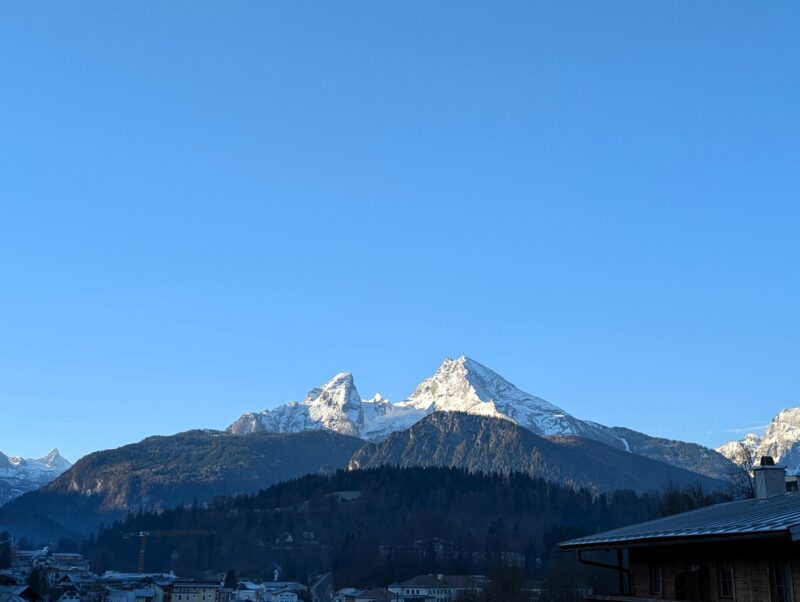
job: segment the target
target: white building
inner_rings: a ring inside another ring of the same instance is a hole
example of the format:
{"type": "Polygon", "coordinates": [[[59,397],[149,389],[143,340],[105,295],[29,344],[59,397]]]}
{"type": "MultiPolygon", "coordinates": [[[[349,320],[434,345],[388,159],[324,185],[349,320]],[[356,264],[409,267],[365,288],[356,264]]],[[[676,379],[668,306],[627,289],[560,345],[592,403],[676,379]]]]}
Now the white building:
{"type": "Polygon", "coordinates": [[[288,589],[284,589],[274,592],[270,592],[269,597],[269,602],[298,602],[298,596],[296,592],[288,589]]]}
{"type": "Polygon", "coordinates": [[[459,575],[439,575],[418,575],[406,581],[389,585],[388,591],[400,597],[406,598],[413,597],[421,597],[434,599],[438,601],[452,600],[464,592],[479,592],[487,581],[484,576],[459,575]]]}

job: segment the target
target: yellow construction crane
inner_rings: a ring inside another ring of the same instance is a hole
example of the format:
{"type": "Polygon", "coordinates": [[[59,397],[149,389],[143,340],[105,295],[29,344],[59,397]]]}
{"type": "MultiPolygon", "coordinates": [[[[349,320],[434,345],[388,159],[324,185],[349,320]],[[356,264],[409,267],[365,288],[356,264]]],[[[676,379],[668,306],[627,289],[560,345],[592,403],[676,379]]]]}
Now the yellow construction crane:
{"type": "Polygon", "coordinates": [[[138,572],[143,574],[145,565],[146,543],[149,538],[172,537],[183,537],[207,535],[214,533],[213,531],[201,530],[147,530],[133,533],[127,533],[122,536],[127,539],[134,538],[139,538],[138,572]]]}

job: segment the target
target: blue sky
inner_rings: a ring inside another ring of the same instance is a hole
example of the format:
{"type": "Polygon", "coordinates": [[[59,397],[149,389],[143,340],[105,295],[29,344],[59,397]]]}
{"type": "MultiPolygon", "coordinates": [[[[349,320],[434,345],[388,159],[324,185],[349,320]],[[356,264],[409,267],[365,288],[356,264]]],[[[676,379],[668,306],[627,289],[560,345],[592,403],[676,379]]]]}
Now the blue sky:
{"type": "Polygon", "coordinates": [[[0,11],[0,451],[37,457],[57,445],[70,460],[93,450],[195,427],[224,427],[243,412],[298,398],[339,370],[353,370],[362,395],[402,399],[446,357],[466,354],[579,417],[714,445],[800,401],[798,232],[800,173],[800,44],[796,32],[800,9],[796,2],[335,2],[7,3],[0,11]]]}

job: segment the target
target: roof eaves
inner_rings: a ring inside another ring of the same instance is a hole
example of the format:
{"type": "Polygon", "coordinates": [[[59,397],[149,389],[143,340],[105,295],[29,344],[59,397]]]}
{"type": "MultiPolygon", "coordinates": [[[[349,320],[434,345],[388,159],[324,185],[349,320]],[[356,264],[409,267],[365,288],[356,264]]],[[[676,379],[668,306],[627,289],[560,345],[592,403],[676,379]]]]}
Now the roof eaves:
{"type": "Polygon", "coordinates": [[[636,537],[612,539],[597,539],[583,538],[569,541],[558,544],[558,551],[568,551],[594,549],[613,549],[618,548],[658,546],[667,544],[672,545],[678,545],[686,543],[710,543],[723,541],[728,542],[735,540],[770,539],[776,539],[785,538],[788,534],[788,530],[783,530],[748,532],[740,532],[672,535],[660,537],[636,537]]]}

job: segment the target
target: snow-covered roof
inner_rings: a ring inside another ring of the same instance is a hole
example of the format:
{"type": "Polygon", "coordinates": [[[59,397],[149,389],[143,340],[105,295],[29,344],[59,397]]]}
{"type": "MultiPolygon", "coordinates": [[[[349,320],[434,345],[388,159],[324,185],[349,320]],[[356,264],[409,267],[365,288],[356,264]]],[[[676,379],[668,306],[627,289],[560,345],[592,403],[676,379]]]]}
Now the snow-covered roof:
{"type": "Polygon", "coordinates": [[[299,582],[287,581],[272,581],[262,583],[261,587],[268,590],[277,589],[286,589],[296,591],[303,591],[307,589],[307,587],[299,582]]]}
{"type": "Polygon", "coordinates": [[[18,596],[22,596],[31,590],[30,586],[22,584],[22,585],[0,586],[0,593],[9,593],[18,596]]]}
{"type": "Polygon", "coordinates": [[[0,591],[0,602],[26,602],[24,599],[10,591],[0,591]]]}

